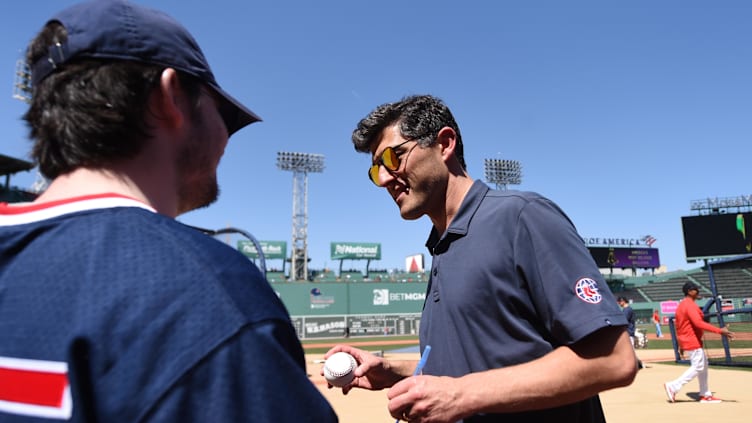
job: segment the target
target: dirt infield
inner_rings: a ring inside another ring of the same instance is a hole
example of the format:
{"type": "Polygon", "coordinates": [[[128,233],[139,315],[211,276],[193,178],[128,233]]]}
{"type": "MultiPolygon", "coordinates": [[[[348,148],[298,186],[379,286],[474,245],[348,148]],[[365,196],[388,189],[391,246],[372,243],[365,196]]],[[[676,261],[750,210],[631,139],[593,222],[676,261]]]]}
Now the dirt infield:
{"type": "MultiPolygon", "coordinates": [[[[710,387],[718,397],[723,398],[725,402],[718,404],[701,404],[696,401],[698,386],[696,380],[688,384],[677,396],[677,403],[668,403],[662,385],[665,381],[676,379],[687,367],[661,364],[656,362],[673,360],[673,350],[637,350],[638,357],[648,366],[639,372],[633,384],[628,387],[608,391],[600,394],[608,423],[680,422],[685,423],[720,421],[726,423],[752,422],[752,372],[712,366],[710,370],[710,387]]],[[[322,364],[314,362],[322,359],[323,354],[307,355],[308,370],[312,381],[332,404],[342,423],[385,423],[394,421],[387,412],[386,391],[371,392],[357,389],[344,396],[339,389],[327,389],[326,382],[319,374],[322,364]]],[[[393,354],[385,353],[385,357],[392,359],[417,359],[419,354],[393,354]]],[[[715,351],[709,351],[709,355],[716,355],[715,351]]]]}
{"type": "MultiPolygon", "coordinates": [[[[734,340],[741,341],[748,341],[752,340],[752,332],[734,332],[734,328],[729,324],[729,328],[734,334],[734,340]]],[[[721,340],[721,335],[710,332],[706,332],[702,335],[704,340],[721,340]]],[[[671,340],[672,338],[670,334],[664,334],[664,337],[658,338],[654,333],[648,333],[647,336],[649,340],[671,340]]]]}

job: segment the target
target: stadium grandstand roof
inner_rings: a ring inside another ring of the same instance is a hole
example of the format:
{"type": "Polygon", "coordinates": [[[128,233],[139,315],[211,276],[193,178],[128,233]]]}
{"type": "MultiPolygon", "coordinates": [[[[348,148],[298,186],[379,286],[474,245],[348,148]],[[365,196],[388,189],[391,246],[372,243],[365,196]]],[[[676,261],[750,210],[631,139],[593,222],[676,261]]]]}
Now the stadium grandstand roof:
{"type": "Polygon", "coordinates": [[[34,164],[31,162],[7,156],[0,154],[0,175],[10,175],[18,172],[30,170],[34,168],[34,164]]]}

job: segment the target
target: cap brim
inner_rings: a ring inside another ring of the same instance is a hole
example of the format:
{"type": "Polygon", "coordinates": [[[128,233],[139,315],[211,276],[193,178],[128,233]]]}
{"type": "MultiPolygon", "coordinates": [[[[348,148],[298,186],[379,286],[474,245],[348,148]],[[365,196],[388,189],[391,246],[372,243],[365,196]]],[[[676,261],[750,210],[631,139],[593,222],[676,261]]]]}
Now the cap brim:
{"type": "Polygon", "coordinates": [[[227,128],[228,136],[233,134],[244,127],[251,124],[262,120],[259,116],[249,109],[218,86],[214,85],[212,88],[219,94],[222,104],[220,106],[220,112],[227,128]]]}

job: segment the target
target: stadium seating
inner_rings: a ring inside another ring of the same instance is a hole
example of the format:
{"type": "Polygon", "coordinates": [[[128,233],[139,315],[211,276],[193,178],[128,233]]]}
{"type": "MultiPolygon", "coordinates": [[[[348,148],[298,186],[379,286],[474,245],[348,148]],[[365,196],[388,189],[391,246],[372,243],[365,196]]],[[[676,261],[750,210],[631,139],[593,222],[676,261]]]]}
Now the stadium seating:
{"type": "Polygon", "coordinates": [[[718,268],[713,271],[714,278],[718,293],[725,298],[744,298],[752,296],[752,274],[749,269],[739,268],[718,268]]]}
{"type": "Polygon", "coordinates": [[[370,271],[364,281],[383,282],[393,281],[392,280],[387,270],[377,270],[375,271],[370,271]]]}
{"type": "MultiPolygon", "coordinates": [[[[636,302],[657,302],[673,300],[679,300],[683,299],[682,286],[690,280],[700,286],[701,294],[706,297],[712,296],[712,292],[709,274],[707,268],[699,268],[688,271],[674,272],[670,274],[633,278],[625,280],[625,290],[616,295],[622,295],[636,302]]],[[[752,298],[752,260],[739,260],[741,261],[713,265],[713,274],[718,294],[726,298],[752,298]]]]}

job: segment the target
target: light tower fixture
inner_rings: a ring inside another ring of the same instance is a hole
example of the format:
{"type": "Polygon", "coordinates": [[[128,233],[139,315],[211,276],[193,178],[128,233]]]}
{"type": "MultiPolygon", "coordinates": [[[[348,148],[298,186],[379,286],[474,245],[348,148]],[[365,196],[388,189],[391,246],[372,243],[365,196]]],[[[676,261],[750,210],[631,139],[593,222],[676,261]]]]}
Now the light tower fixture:
{"type": "Polygon", "coordinates": [[[307,228],[308,223],[307,206],[307,173],[312,172],[321,173],[324,169],[324,156],[320,154],[315,154],[292,152],[277,152],[277,166],[280,170],[293,171],[293,195],[291,267],[290,276],[292,280],[308,280],[307,228]]]}
{"type": "Polygon", "coordinates": [[[515,160],[501,159],[485,159],[484,161],[485,177],[486,181],[495,184],[497,189],[506,190],[508,185],[518,185],[521,183],[522,173],[520,162],[515,160]]]}
{"type": "Polygon", "coordinates": [[[16,63],[16,67],[13,90],[13,98],[29,103],[31,99],[31,93],[32,89],[31,84],[31,73],[29,67],[23,59],[19,59],[16,63]]]}

